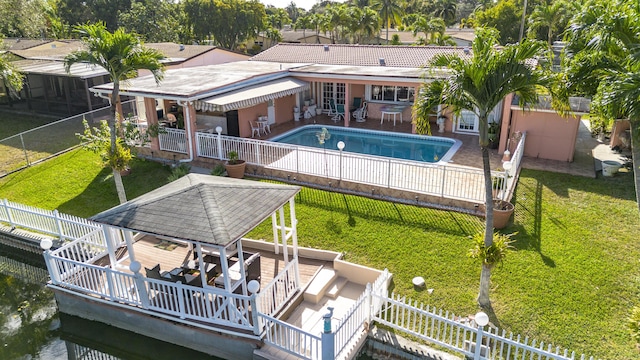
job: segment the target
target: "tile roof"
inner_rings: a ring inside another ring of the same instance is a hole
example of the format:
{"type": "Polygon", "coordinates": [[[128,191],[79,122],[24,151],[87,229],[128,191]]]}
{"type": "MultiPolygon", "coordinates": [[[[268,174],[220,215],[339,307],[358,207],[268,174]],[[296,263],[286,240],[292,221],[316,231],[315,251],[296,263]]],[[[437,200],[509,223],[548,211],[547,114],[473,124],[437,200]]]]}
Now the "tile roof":
{"type": "Polygon", "coordinates": [[[204,45],[186,45],[169,42],[165,42],[163,43],[146,43],[144,44],[146,47],[156,49],[168,58],[177,59],[189,59],[200,55],[212,50],[216,49],[216,46],[204,45]]]}
{"type": "Polygon", "coordinates": [[[33,39],[11,38],[6,38],[2,40],[4,41],[5,47],[9,50],[22,50],[47,43],[53,40],[41,39],[33,39]]]}
{"type": "Polygon", "coordinates": [[[281,43],[252,57],[249,61],[260,61],[290,63],[309,63],[331,65],[380,66],[380,59],[383,58],[387,67],[416,68],[427,66],[433,57],[438,54],[453,53],[465,57],[464,49],[459,47],[441,46],[393,46],[371,45],[331,44],[326,45],[320,44],[299,44],[281,43]]]}
{"type": "Polygon", "coordinates": [[[92,220],[120,227],[166,237],[220,245],[225,245],[239,239],[258,225],[298,193],[301,188],[294,186],[284,185],[198,174],[190,174],[184,177],[123,204],[95,215],[92,220]]]}

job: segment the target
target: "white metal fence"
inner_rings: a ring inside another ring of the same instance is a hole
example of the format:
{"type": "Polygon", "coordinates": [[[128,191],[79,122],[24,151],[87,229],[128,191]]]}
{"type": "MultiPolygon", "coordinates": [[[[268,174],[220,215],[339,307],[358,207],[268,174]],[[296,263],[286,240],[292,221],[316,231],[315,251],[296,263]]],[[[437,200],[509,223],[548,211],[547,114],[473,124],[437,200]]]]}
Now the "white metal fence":
{"type": "Polygon", "coordinates": [[[295,257],[276,277],[259,292],[257,299],[258,308],[261,313],[271,316],[275,316],[288,302],[295,295],[299,285],[296,281],[296,273],[298,273],[298,261],[295,257]]]}
{"type": "Polygon", "coordinates": [[[57,237],[62,241],[74,240],[82,237],[94,231],[101,226],[89,220],[74,216],[60,213],[56,210],[51,211],[12,202],[5,199],[0,204],[0,221],[5,223],[12,227],[24,227],[45,234],[57,237]]]}
{"type": "MultiPolygon", "coordinates": [[[[226,154],[232,151],[237,152],[240,158],[251,164],[271,169],[288,171],[294,174],[306,174],[331,179],[348,181],[448,198],[477,202],[485,202],[483,170],[447,164],[443,165],[344,152],[334,150],[322,149],[250,139],[203,133],[197,133],[197,142],[198,156],[223,160],[227,160],[226,154]]],[[[506,181],[497,180],[507,178],[506,172],[492,172],[495,195],[506,200],[506,181]]]]}
{"type": "MultiPolygon", "coordinates": [[[[550,359],[559,360],[576,359],[575,353],[547,344],[526,338],[523,341],[519,335],[515,337],[511,332],[507,335],[506,331],[495,330],[478,327],[469,319],[462,319],[448,312],[444,313],[428,306],[425,308],[423,304],[418,304],[398,295],[391,294],[391,296],[386,296],[373,295],[383,302],[381,311],[373,317],[376,322],[407,333],[426,341],[446,348],[474,359],[535,359],[546,360],[550,359]]],[[[580,359],[585,359],[584,354],[580,359]]]]}

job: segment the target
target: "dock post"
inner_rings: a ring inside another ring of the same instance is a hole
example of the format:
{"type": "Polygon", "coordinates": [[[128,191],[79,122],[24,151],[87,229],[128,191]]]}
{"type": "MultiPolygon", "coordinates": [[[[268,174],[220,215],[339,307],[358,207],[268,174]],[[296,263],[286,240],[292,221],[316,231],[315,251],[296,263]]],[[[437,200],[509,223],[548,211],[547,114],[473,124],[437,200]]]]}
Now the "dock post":
{"type": "Polygon", "coordinates": [[[328,307],[329,312],[323,315],[324,323],[324,329],[321,335],[321,339],[322,343],[321,347],[322,351],[322,360],[335,360],[335,335],[332,331],[331,320],[333,313],[334,307],[328,307]]]}

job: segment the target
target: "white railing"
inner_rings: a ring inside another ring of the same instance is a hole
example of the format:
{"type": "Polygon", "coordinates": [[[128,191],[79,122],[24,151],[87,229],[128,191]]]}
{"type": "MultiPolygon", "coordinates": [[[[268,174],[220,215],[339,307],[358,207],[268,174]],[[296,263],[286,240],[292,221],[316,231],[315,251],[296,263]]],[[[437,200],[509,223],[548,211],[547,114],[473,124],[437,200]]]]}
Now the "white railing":
{"type": "Polygon", "coordinates": [[[296,281],[296,274],[298,271],[298,259],[293,259],[284,269],[284,270],[259,292],[257,299],[257,305],[260,313],[271,316],[275,316],[289,301],[294,296],[300,285],[296,281]]]}
{"type": "Polygon", "coordinates": [[[187,143],[186,134],[185,130],[179,129],[168,128],[164,128],[163,132],[158,134],[160,150],[170,151],[180,153],[187,153],[187,143]]]}
{"type": "Polygon", "coordinates": [[[370,284],[368,284],[366,290],[355,302],[344,317],[339,322],[339,324],[335,330],[334,347],[336,358],[342,358],[346,357],[344,352],[348,352],[352,349],[347,345],[355,346],[363,336],[367,336],[367,330],[365,324],[370,321],[370,297],[369,295],[371,291],[370,284]]]}
{"type": "Polygon", "coordinates": [[[511,166],[509,170],[505,172],[505,176],[507,177],[508,181],[504,181],[507,186],[504,192],[506,197],[502,199],[505,200],[508,195],[513,193],[517,184],[517,180],[518,172],[522,164],[522,160],[524,153],[526,138],[526,132],[524,132],[521,137],[511,157],[511,166]]]}
{"type": "Polygon", "coordinates": [[[322,358],[321,337],[310,334],[303,330],[292,325],[267,315],[261,313],[258,315],[264,326],[264,341],[269,344],[274,346],[279,349],[295,356],[301,359],[314,360],[318,360],[322,358]]]}
{"type": "Polygon", "coordinates": [[[51,211],[16,203],[11,202],[5,199],[0,204],[0,222],[6,223],[12,227],[23,227],[46,234],[56,236],[62,241],[73,240],[82,237],[100,227],[100,225],[89,220],[65,214],[60,213],[56,210],[51,211]]]}
{"type": "MultiPolygon", "coordinates": [[[[463,354],[469,358],[478,359],[549,359],[560,360],[575,359],[575,353],[569,354],[568,349],[563,351],[558,347],[554,348],[541,342],[537,344],[536,340],[531,341],[527,338],[522,342],[520,335],[515,338],[511,332],[507,337],[506,331],[493,330],[475,326],[475,324],[467,318],[462,319],[448,312],[444,313],[428,306],[420,305],[405,298],[393,294],[389,296],[379,297],[384,303],[381,312],[374,316],[374,320],[379,323],[404,332],[429,342],[463,354]],[[475,350],[479,345],[479,351],[475,350]]],[[[583,354],[582,359],[586,359],[583,354]]]]}
{"type": "Polygon", "coordinates": [[[136,306],[159,313],[170,315],[182,319],[189,319],[226,326],[244,330],[255,331],[254,322],[251,318],[251,297],[237,294],[232,294],[213,288],[207,288],[195,287],[167,281],[147,278],[139,274],[130,274],[104,267],[64,258],[45,251],[44,257],[52,279],[52,284],[77,291],[84,294],[94,295],[110,301],[124,303],[136,306]]]}
{"type": "MultiPolygon", "coordinates": [[[[212,134],[197,133],[198,156],[226,160],[226,154],[231,151],[236,151],[240,158],[251,164],[273,169],[287,171],[297,174],[306,174],[336,180],[342,180],[388,188],[410,191],[423,194],[477,202],[485,202],[483,170],[453,165],[443,165],[345,152],[329,149],[322,149],[212,134]]],[[[495,180],[497,194],[505,194],[505,182],[495,180]]],[[[494,178],[506,178],[505,172],[492,172],[494,178]]]]}
{"type": "Polygon", "coordinates": [[[53,255],[72,260],[85,263],[91,263],[94,261],[107,254],[108,249],[105,240],[102,228],[100,228],[74,241],[68,243],[52,252],[53,255]]]}

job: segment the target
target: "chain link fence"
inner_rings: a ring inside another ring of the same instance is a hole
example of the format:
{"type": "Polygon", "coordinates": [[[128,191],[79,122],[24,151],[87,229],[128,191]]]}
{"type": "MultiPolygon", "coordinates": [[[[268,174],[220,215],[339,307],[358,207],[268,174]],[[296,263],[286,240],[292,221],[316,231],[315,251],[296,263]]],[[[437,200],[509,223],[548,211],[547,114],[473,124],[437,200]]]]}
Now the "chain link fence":
{"type": "MultiPolygon", "coordinates": [[[[91,126],[98,126],[101,120],[107,120],[111,114],[108,106],[100,109],[59,120],[0,140],[0,177],[19,170],[62,153],[81,144],[76,134],[84,131],[82,122],[85,118],[91,126]]],[[[124,114],[135,114],[135,101],[130,101],[122,104],[124,114]]]]}

